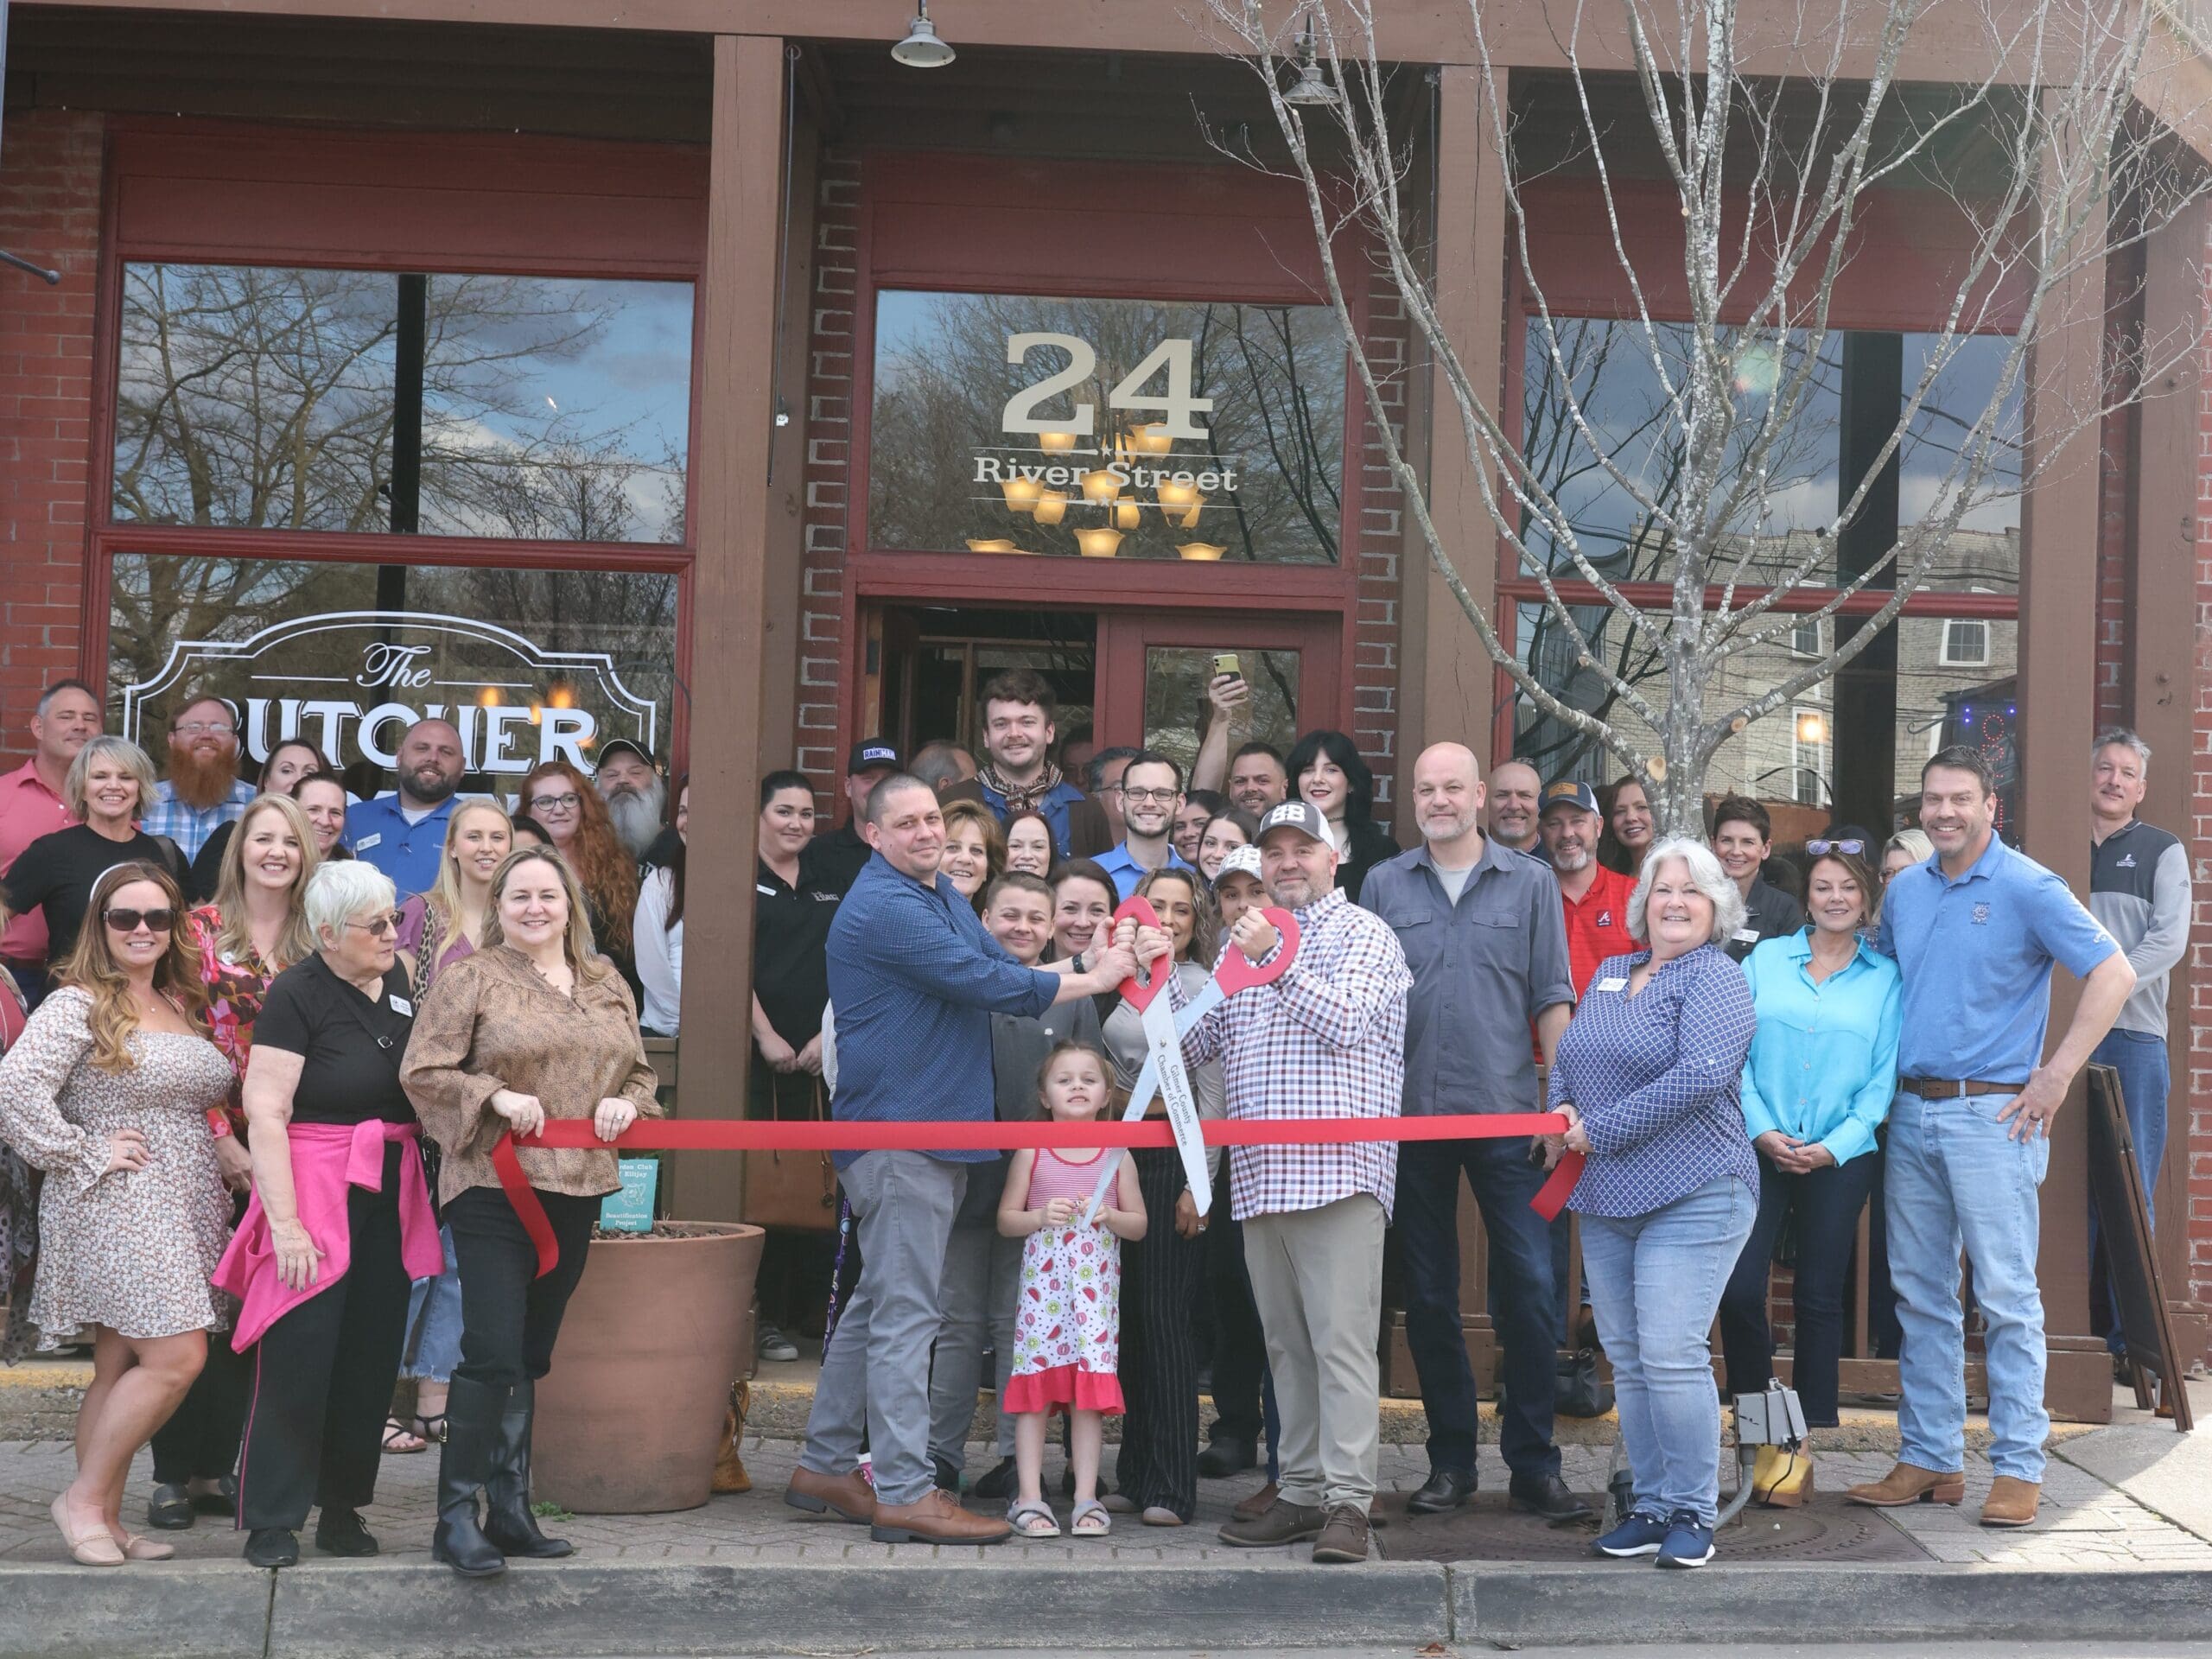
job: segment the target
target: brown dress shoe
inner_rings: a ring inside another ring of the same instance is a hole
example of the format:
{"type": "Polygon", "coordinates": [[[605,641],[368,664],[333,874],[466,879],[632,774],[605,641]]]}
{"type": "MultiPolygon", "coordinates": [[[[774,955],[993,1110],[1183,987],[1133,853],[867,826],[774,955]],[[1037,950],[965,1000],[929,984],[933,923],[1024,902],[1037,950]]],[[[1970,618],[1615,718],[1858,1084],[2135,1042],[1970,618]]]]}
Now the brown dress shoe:
{"type": "Polygon", "coordinates": [[[946,1544],[993,1544],[1012,1536],[1013,1528],[1007,1521],[984,1516],[966,1510],[942,1489],[932,1489],[916,1503],[905,1505],[877,1504],[871,1535],[874,1541],[883,1542],[925,1542],[946,1544]]]}
{"type": "Polygon", "coordinates": [[[1964,1492],[1963,1471],[1943,1472],[1899,1461],[1881,1481],[1849,1487],[1844,1494],[1847,1501],[1872,1507],[1899,1507],[1916,1502],[1933,1502],[1956,1506],[1961,1503],[1964,1492]]]}
{"type": "Polygon", "coordinates": [[[825,1475],[800,1465],[793,1470],[784,1500],[792,1507],[814,1513],[830,1513],[844,1521],[861,1524],[872,1524],[879,1509],[873,1489],[856,1470],[837,1476],[825,1475]]]}
{"type": "Polygon", "coordinates": [[[1279,1486],[1275,1482],[1268,1482],[1256,1491],[1236,1503],[1233,1510],[1234,1518],[1243,1521],[1257,1520],[1278,1500],[1279,1486]]]}
{"type": "Polygon", "coordinates": [[[1979,1521],[1984,1527],[2026,1527],[2037,1519],[2040,1489],[2039,1483],[1997,1475],[1982,1509],[1979,1521]]]}
{"type": "Polygon", "coordinates": [[[1320,1506],[1297,1505],[1278,1497],[1261,1515],[1248,1520],[1236,1520],[1222,1528],[1218,1535],[1223,1542],[1236,1547],[1261,1548],[1281,1547],[1319,1537],[1327,1518],[1320,1506]]]}
{"type": "Polygon", "coordinates": [[[1340,1503],[1328,1510],[1325,1522],[1313,1545],[1313,1560],[1318,1563],[1346,1563],[1367,1560],[1370,1552],[1370,1520],[1368,1515],[1351,1503],[1340,1503]]]}

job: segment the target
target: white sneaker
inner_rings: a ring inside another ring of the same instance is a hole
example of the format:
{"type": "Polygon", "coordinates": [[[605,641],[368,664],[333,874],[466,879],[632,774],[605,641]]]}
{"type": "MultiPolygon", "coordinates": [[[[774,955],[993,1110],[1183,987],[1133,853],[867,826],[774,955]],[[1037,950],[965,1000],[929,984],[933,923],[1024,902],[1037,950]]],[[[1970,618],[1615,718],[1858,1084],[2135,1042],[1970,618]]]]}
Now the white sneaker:
{"type": "Polygon", "coordinates": [[[799,1357],[799,1351],[796,1344],[773,1323],[762,1320],[758,1326],[758,1346],[760,1357],[765,1362],[795,1362],[799,1357]]]}

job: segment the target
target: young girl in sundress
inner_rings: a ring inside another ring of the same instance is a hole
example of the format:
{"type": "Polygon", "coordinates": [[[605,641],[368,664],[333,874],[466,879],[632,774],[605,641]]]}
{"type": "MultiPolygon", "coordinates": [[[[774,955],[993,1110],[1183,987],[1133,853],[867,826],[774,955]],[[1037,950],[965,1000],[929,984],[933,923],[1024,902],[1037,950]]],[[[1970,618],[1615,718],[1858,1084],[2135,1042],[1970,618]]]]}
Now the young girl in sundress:
{"type": "MultiPolygon", "coordinates": [[[[1048,1415],[1056,1408],[1069,1413],[1075,1500],[1069,1531],[1077,1537],[1103,1536],[1110,1530],[1110,1516],[1096,1497],[1104,1417],[1124,1410],[1117,1374],[1120,1272],[1119,1240],[1142,1238],[1147,1224],[1132,1161],[1119,1159],[1110,1204],[1102,1204],[1091,1226],[1079,1224],[1109,1150],[1018,1149],[1010,1164],[998,1217],[1002,1235],[1025,1238],[1013,1371],[1001,1408],[1015,1417],[1019,1494],[1007,1516],[1018,1535],[1031,1538],[1058,1537],[1061,1528],[1042,1497],[1041,1472],[1048,1415]]],[[[1039,1075],[1042,1106],[1055,1122],[1089,1122],[1109,1104],[1110,1069],[1102,1052],[1085,1043],[1061,1043],[1049,1054],[1039,1075]]]]}

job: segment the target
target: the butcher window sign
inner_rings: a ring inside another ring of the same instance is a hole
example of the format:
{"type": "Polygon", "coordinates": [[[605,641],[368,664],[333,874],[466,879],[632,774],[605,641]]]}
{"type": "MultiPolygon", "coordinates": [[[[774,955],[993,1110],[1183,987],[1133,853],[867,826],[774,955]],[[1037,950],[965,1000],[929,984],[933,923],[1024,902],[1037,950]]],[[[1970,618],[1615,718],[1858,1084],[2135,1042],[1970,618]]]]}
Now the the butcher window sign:
{"type": "Polygon", "coordinates": [[[390,769],[407,727],[423,718],[445,718],[456,727],[470,773],[516,781],[541,762],[564,760],[589,773],[602,746],[618,736],[664,759],[673,669],[675,580],[671,575],[595,578],[577,573],[410,570],[407,608],[304,609],[288,614],[302,589],[280,583],[274,605],[250,605],[203,632],[173,624],[135,635],[127,614],[120,568],[110,646],[113,728],[160,755],[169,719],[188,699],[214,695],[237,711],[242,753],[257,763],[285,740],[303,739],[340,772],[362,762],[390,769]],[[446,609],[413,603],[417,590],[459,602],[446,609]],[[469,584],[468,577],[522,579],[469,584]]]}

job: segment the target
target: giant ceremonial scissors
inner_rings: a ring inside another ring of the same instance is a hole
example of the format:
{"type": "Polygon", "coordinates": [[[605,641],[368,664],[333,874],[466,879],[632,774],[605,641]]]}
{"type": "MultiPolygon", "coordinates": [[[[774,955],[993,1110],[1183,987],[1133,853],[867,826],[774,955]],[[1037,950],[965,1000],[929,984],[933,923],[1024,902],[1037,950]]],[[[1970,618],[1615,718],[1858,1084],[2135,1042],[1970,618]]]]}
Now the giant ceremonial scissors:
{"type": "MultiPolygon", "coordinates": [[[[1124,1121],[1135,1121],[1145,1116],[1155,1095],[1162,1096],[1193,1202],[1201,1217],[1210,1209],[1211,1190],[1196,1101],[1181,1048],[1182,1038],[1208,1013],[1236,993],[1273,982],[1292,966],[1299,946],[1299,926],[1288,911],[1271,908],[1262,912],[1282,937],[1280,948],[1265,967],[1253,963],[1233,944],[1224,951],[1214,975],[1187,1006],[1178,1012],[1165,992],[1174,968],[1171,958],[1164,957],[1154,966],[1147,983],[1143,967],[1120,987],[1122,995],[1140,1013],[1147,1041],[1147,1055],[1131,1093],[1124,1121]]],[[[1081,1224],[1090,1226],[1116,1179],[1121,1150],[1110,1148],[1081,1224]]],[[[1159,919],[1146,899],[1133,896],[1114,912],[1115,922],[1134,918],[1141,927],[1159,928],[1159,919]]]]}

